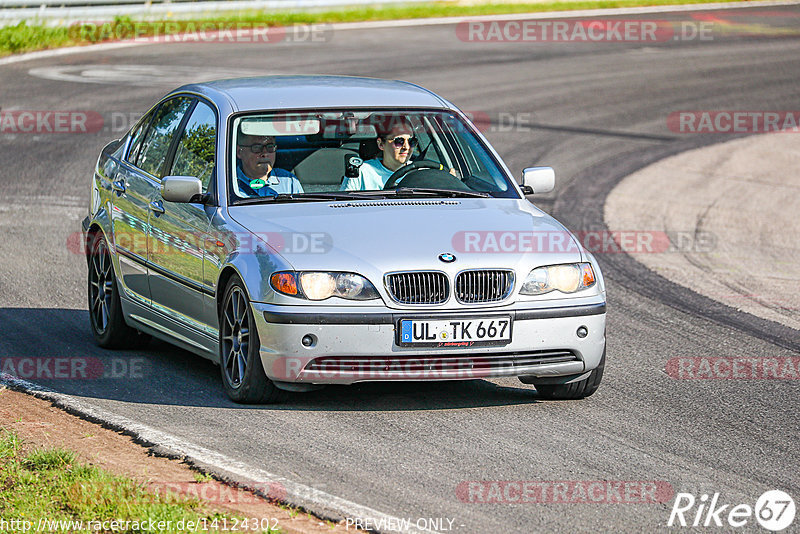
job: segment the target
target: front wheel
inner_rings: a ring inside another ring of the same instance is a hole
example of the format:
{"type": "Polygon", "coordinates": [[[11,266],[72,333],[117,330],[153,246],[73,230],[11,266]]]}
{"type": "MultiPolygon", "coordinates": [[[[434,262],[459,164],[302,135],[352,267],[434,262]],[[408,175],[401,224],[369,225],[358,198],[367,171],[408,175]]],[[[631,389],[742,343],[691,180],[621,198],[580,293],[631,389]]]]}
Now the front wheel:
{"type": "Polygon", "coordinates": [[[219,329],[220,365],[223,385],[227,395],[235,402],[248,404],[259,403],[274,403],[286,399],[286,393],[278,388],[266,376],[260,357],[260,343],[248,297],[242,282],[237,276],[233,276],[227,286],[219,316],[219,329]]]}
{"type": "Polygon", "coordinates": [[[546,399],[559,400],[572,400],[585,398],[591,396],[598,388],[601,382],[605,366],[606,354],[604,350],[598,367],[593,370],[588,377],[580,381],[566,384],[538,383],[536,378],[520,377],[521,381],[534,385],[539,396],[546,399]]]}
{"type": "Polygon", "coordinates": [[[124,319],[117,282],[107,242],[103,234],[98,232],[91,236],[89,269],[88,278],[88,301],[90,321],[92,332],[97,342],[101,347],[111,349],[138,348],[142,347],[150,341],[150,336],[128,326],[124,319]]]}

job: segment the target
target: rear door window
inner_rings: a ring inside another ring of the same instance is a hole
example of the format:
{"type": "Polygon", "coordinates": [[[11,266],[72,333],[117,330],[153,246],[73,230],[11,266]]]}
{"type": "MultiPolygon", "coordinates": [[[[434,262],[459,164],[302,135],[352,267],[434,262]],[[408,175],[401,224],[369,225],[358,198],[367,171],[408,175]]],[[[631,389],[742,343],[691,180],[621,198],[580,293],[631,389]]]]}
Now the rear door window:
{"type": "Polygon", "coordinates": [[[137,158],[141,148],[141,146],[148,128],[153,118],[155,111],[152,111],[143,119],[131,134],[131,142],[129,151],[127,156],[125,159],[132,164],[136,165],[137,158]]]}
{"type": "Polygon", "coordinates": [[[163,169],[173,138],[183,119],[185,114],[192,102],[190,97],[178,97],[167,101],[158,108],[152,124],[148,130],[143,141],[141,151],[136,161],[136,165],[142,170],[158,178],[163,177],[163,169]]]}
{"type": "Polygon", "coordinates": [[[203,193],[207,191],[215,161],[216,135],[216,115],[209,105],[200,100],[189,118],[178,143],[173,165],[170,174],[181,176],[193,176],[199,178],[203,185],[203,193]]]}

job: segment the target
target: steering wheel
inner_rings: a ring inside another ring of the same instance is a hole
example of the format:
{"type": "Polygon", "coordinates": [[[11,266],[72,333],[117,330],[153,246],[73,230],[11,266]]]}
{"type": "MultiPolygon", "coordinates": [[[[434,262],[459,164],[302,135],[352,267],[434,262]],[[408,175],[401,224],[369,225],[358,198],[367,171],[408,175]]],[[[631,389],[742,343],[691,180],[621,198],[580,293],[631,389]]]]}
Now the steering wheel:
{"type": "Polygon", "coordinates": [[[383,189],[386,190],[396,188],[398,183],[407,175],[422,169],[428,169],[445,170],[443,164],[429,160],[421,160],[402,166],[394,172],[388,179],[383,189]]]}

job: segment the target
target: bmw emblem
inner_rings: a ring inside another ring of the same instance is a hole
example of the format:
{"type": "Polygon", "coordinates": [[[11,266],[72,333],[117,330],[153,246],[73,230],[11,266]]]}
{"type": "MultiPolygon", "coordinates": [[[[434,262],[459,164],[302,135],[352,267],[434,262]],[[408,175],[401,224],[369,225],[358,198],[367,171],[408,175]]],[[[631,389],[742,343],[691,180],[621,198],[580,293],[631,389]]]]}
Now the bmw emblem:
{"type": "Polygon", "coordinates": [[[438,257],[441,261],[447,263],[451,263],[455,261],[456,259],[455,255],[451,253],[443,253],[438,256],[438,257]]]}

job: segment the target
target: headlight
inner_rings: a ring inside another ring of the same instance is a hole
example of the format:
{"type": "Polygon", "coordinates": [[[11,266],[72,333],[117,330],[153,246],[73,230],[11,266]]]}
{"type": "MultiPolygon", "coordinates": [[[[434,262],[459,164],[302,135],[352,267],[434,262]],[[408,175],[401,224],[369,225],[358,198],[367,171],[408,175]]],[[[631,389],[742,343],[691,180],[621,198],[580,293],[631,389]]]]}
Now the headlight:
{"type": "Polygon", "coordinates": [[[309,272],[300,274],[300,285],[305,296],[311,300],[323,300],[334,295],[336,288],[336,281],[333,274],[325,272],[309,272]]]}
{"type": "Polygon", "coordinates": [[[379,298],[377,291],[371,283],[364,277],[354,273],[332,272],[279,272],[273,274],[270,279],[272,286],[277,292],[291,296],[295,296],[312,300],[323,300],[335,296],[351,300],[367,300],[379,298]]]}
{"type": "Polygon", "coordinates": [[[520,294],[525,295],[539,295],[556,290],[566,293],[573,293],[594,286],[596,279],[591,263],[580,263],[578,264],[569,264],[546,266],[535,268],[529,274],[521,287],[520,294]]]}

